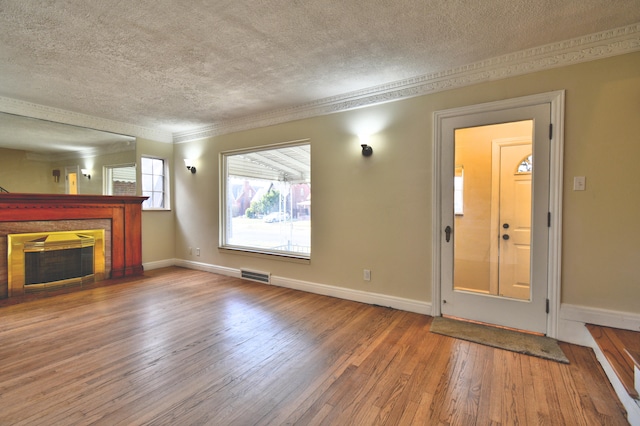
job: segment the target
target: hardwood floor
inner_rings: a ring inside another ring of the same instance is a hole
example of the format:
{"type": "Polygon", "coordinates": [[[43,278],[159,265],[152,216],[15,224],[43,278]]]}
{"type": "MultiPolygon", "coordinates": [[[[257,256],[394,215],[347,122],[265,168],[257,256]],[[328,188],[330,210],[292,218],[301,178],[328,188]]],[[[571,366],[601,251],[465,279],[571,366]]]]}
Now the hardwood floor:
{"type": "Polygon", "coordinates": [[[261,425],[299,424],[356,425],[431,425],[435,424],[484,425],[542,424],[559,425],[626,424],[624,411],[590,349],[567,344],[561,344],[571,363],[564,365],[429,333],[430,317],[179,268],[146,271],[145,277],[117,284],[0,307],[0,425],[166,424],[261,425]]]}

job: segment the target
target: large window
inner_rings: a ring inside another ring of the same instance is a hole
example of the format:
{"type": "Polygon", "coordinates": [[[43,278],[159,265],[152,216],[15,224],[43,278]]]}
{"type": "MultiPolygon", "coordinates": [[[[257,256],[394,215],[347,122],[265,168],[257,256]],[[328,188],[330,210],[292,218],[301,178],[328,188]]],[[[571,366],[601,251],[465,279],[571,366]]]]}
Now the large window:
{"type": "Polygon", "coordinates": [[[157,158],[141,157],[142,195],[150,197],[142,203],[143,209],[156,209],[165,210],[169,209],[167,170],[165,160],[157,158]]]}
{"type": "Polygon", "coordinates": [[[309,259],[311,250],[311,198],[310,145],[307,141],[246,150],[222,153],[221,179],[223,183],[221,199],[222,210],[221,219],[221,244],[223,248],[288,256],[309,259]]]}

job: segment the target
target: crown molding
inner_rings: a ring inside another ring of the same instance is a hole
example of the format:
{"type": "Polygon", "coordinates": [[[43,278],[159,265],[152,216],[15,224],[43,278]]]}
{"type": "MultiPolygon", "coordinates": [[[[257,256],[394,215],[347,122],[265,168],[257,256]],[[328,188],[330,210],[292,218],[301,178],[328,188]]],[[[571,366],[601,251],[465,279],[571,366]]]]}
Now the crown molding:
{"type": "Polygon", "coordinates": [[[444,71],[420,76],[345,94],[318,100],[293,107],[280,109],[232,120],[221,121],[212,125],[189,131],[174,133],[173,143],[180,143],[307,118],[335,113],[434,93],[491,81],[557,68],[629,53],[640,51],[640,22],[632,25],[529,49],[481,61],[444,71]]]}
{"type": "Polygon", "coordinates": [[[0,96],[0,112],[40,119],[48,121],[109,132],[149,139],[161,142],[171,143],[173,140],[173,136],[171,132],[163,131],[97,117],[33,103],[0,96]]]}
{"type": "Polygon", "coordinates": [[[133,136],[163,142],[180,143],[297,120],[330,114],[410,98],[477,84],[605,58],[640,51],[640,22],[628,26],[529,49],[442,71],[318,100],[291,107],[219,122],[211,125],[188,131],[174,133],[101,118],[0,96],[0,112],[4,112],[82,127],[133,136]]]}

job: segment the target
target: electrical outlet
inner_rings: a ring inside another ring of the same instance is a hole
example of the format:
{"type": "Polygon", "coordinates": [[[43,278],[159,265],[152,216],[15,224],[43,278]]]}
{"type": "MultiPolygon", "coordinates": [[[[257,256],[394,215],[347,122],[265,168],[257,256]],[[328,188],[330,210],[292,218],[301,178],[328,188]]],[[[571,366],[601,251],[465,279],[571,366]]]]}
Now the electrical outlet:
{"type": "Polygon", "coordinates": [[[196,256],[200,256],[200,248],[196,248],[196,256]]]}
{"type": "Polygon", "coordinates": [[[586,178],[583,176],[575,176],[574,179],[573,190],[576,191],[584,191],[586,188],[586,178]]]}
{"type": "Polygon", "coordinates": [[[371,271],[368,269],[364,269],[363,274],[363,279],[366,281],[370,281],[371,279],[371,271]]]}

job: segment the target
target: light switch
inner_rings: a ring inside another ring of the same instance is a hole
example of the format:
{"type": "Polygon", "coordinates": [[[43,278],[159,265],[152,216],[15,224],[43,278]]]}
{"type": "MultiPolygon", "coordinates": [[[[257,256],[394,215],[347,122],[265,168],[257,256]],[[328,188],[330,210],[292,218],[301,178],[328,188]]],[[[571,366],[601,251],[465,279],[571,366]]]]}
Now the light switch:
{"type": "Polygon", "coordinates": [[[586,188],[586,178],[583,176],[576,176],[574,177],[573,190],[576,191],[584,191],[586,188]]]}

